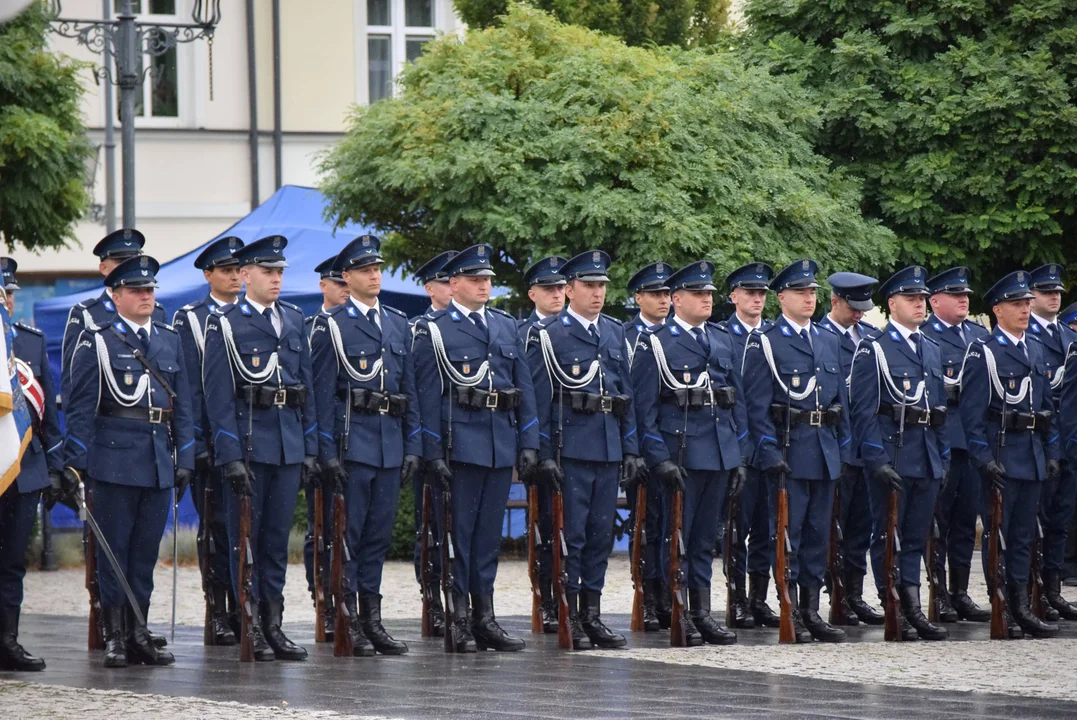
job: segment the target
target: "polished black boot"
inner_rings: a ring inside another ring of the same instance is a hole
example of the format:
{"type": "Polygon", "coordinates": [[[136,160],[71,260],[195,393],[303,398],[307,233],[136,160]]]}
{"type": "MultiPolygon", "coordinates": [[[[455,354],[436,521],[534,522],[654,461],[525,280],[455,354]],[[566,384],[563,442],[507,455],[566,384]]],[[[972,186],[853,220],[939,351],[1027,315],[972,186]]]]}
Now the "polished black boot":
{"type": "Polygon", "coordinates": [[[655,585],[656,601],[655,611],[658,621],[660,630],[668,630],[671,624],[672,610],[672,601],[671,590],[662,579],[654,580],[655,585]]]}
{"type": "Polygon", "coordinates": [[[660,624],[656,610],[658,602],[657,594],[661,591],[662,585],[660,581],[648,580],[643,580],[644,599],[643,614],[644,632],[656,632],[660,630],[660,624]]]}
{"type": "Polygon", "coordinates": [[[936,594],[935,601],[938,618],[939,623],[952,623],[956,622],[960,619],[956,610],[952,605],[950,597],[950,593],[946,591],[947,585],[945,563],[940,567],[936,567],[935,570],[939,586],[943,591],[936,594]]]}
{"type": "MultiPolygon", "coordinates": [[[[156,666],[165,666],[174,664],[174,656],[167,651],[161,650],[155,646],[145,625],[140,623],[131,607],[126,607],[126,651],[128,663],[156,666]]],[[[148,606],[139,607],[143,618],[148,617],[148,606]]]]}
{"type": "Polygon", "coordinates": [[[809,631],[805,625],[799,608],[800,602],[798,596],[798,588],[795,582],[790,582],[786,585],[791,604],[791,616],[794,627],[795,642],[798,644],[804,644],[813,642],[813,636],[809,631]]]}
{"type": "MultiPolygon", "coordinates": [[[[336,610],[332,596],[326,597],[323,613],[323,630],[325,639],[324,642],[329,643],[334,642],[335,638],[335,622],[336,610]]],[[[355,617],[354,612],[352,617],[355,617]]]]}
{"type": "Polygon", "coordinates": [[[568,616],[569,631],[571,635],[574,650],[591,650],[594,646],[589,638],[583,630],[577,607],[579,602],[578,593],[567,592],[567,598],[569,611],[568,616]]]}
{"type": "Polygon", "coordinates": [[[820,591],[819,587],[811,588],[800,586],[799,591],[799,609],[803,624],[813,638],[821,642],[834,643],[845,642],[846,636],[844,631],[829,624],[818,614],[820,591]]]}
{"type": "Polygon", "coordinates": [[[1070,621],[1077,620],[1077,606],[1070,603],[1061,595],[1062,578],[1060,570],[1043,570],[1044,592],[1048,604],[1059,613],[1061,619],[1070,621]]]}
{"type": "Polygon", "coordinates": [[[128,666],[128,662],[125,639],[125,631],[124,624],[125,612],[123,607],[106,607],[101,608],[101,615],[105,645],[104,654],[104,668],[122,668],[128,666]]]}
{"type": "Polygon", "coordinates": [[[376,652],[386,655],[402,655],[408,652],[408,646],[402,641],[397,640],[390,635],[383,626],[381,616],[381,603],[382,597],[379,593],[359,594],[359,620],[362,631],[373,645],[376,652]]]}
{"type": "MultiPolygon", "coordinates": [[[[900,608],[900,598],[898,601],[898,617],[901,637],[903,641],[918,641],[920,637],[917,631],[909,622],[905,615],[900,608]]],[[[885,611],[887,599],[885,589],[880,589],[878,593],[879,595],[880,605],[885,611]]],[[[884,625],[885,623],[885,613],[884,615],[884,625]]]]}
{"type": "Polygon", "coordinates": [[[0,670],[19,671],[40,671],[45,669],[45,663],[42,659],[31,656],[18,642],[18,637],[20,617],[20,606],[0,608],[0,670]]]}
{"type": "Polygon", "coordinates": [[[991,614],[989,609],[979,607],[967,593],[970,573],[970,568],[958,566],[951,564],[949,582],[949,600],[959,619],[974,622],[990,622],[991,614]]]}
{"type": "Polygon", "coordinates": [[[844,580],[847,603],[859,622],[872,626],[882,626],[886,620],[884,614],[871,607],[863,598],[864,575],[857,571],[847,571],[844,575],[844,580]]]}
{"type": "Polygon", "coordinates": [[[444,637],[446,620],[441,598],[440,588],[437,583],[430,583],[433,587],[429,588],[432,601],[429,610],[433,636],[440,638],[444,637]]]}
{"type": "Polygon", "coordinates": [[[348,612],[349,622],[349,638],[352,645],[352,656],[357,657],[371,657],[375,655],[375,647],[362,629],[358,607],[357,596],[347,591],[344,598],[345,606],[348,612]]]}
{"type": "Polygon", "coordinates": [[[552,593],[552,582],[542,577],[540,586],[541,600],[540,610],[543,630],[544,634],[558,634],[558,603],[552,593]]]}
{"type": "Polygon", "coordinates": [[[458,593],[454,590],[452,595],[453,601],[453,607],[450,615],[451,623],[446,627],[446,631],[450,636],[454,649],[456,653],[473,653],[477,652],[476,642],[471,632],[471,621],[467,595],[458,593]]]}
{"type": "Polygon", "coordinates": [[[756,624],[748,602],[745,585],[745,577],[739,572],[734,572],[731,581],[733,584],[733,620],[730,627],[744,629],[753,629],[756,624]]]}
{"type": "Polygon", "coordinates": [[[282,630],[283,602],[261,601],[260,605],[262,631],[268,644],[272,649],[277,659],[298,661],[305,660],[307,656],[307,651],[294,643],[286,637],[282,630]]]}
{"type": "Polygon", "coordinates": [[[494,612],[493,598],[492,594],[472,594],[473,605],[472,616],[472,631],[478,650],[492,649],[498,651],[519,651],[525,648],[524,640],[509,636],[497,622],[494,612]]]}
{"type": "Polygon", "coordinates": [[[730,645],[738,642],[736,633],[721,626],[719,622],[711,615],[711,593],[710,588],[688,589],[689,616],[700,635],[704,643],[718,645],[730,645]]]}
{"type": "Polygon", "coordinates": [[[777,628],[780,623],[780,617],[767,605],[767,600],[769,581],[769,574],[750,574],[749,579],[749,609],[752,615],[755,626],[777,628]]]}
{"type": "Polygon", "coordinates": [[[586,590],[581,590],[579,595],[580,611],[580,625],[594,646],[601,649],[611,649],[623,647],[627,644],[626,638],[609,630],[601,620],[600,591],[586,590]]]}
{"type": "Polygon", "coordinates": [[[926,641],[944,640],[948,638],[948,630],[929,621],[922,611],[920,600],[920,589],[918,585],[905,584],[897,587],[902,613],[907,621],[917,632],[920,638],[926,641]]]}
{"type": "Polygon", "coordinates": [[[237,638],[230,625],[228,618],[227,602],[228,588],[215,586],[211,588],[214,604],[211,621],[215,644],[219,646],[233,646],[237,644],[237,638]]]}
{"type": "Polygon", "coordinates": [[[1010,582],[1007,586],[1008,605],[1013,618],[1024,632],[1035,638],[1050,638],[1058,635],[1059,629],[1057,625],[1049,624],[1041,620],[1031,613],[1029,606],[1029,596],[1027,584],[1010,582]]]}

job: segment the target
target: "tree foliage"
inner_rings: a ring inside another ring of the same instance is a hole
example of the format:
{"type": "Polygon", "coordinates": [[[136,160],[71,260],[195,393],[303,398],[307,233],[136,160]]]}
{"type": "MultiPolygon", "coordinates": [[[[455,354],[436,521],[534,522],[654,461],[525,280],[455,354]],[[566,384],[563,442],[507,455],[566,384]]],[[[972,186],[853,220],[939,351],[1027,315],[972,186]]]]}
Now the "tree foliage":
{"type": "Polygon", "coordinates": [[[499,282],[522,289],[521,270],[531,259],[554,253],[570,256],[596,246],[614,257],[610,299],[623,299],[625,280],[640,266],[660,259],[678,265],[707,257],[723,271],[757,259],[778,264],[813,256],[827,269],[869,269],[894,257],[891,233],[879,225],[861,219],[859,184],[829,167],[804,138],[817,119],[795,84],[747,67],[732,53],[630,48],[614,38],[562,24],[542,12],[522,6],[513,8],[500,27],[432,43],[419,61],[404,72],[398,97],[355,110],[347,137],[321,160],[329,214],[340,224],[352,219],[396,234],[385,247],[390,261],[411,269],[440,251],[486,241],[498,249],[499,282]]]}
{"type": "Polygon", "coordinates": [[[1077,177],[1077,0],[930,0],[914,3],[868,0],[817,2],[806,0],[748,0],[748,53],[778,72],[795,75],[816,93],[824,121],[815,148],[865,181],[865,215],[881,220],[901,238],[901,259],[938,267],[965,263],[976,271],[981,289],[1012,268],[1062,260],[1077,247],[1077,224],[1074,213],[1077,177]]]}
{"type": "MultiPolygon", "coordinates": [[[[563,22],[581,26],[622,38],[627,45],[640,46],[647,44],[689,46],[710,45],[717,41],[728,22],[730,0],[588,0],[533,0],[532,5],[551,14],[563,22]]],[[[485,28],[493,26],[508,12],[512,0],[453,0],[458,14],[471,28],[485,28]]]]}
{"type": "Polygon", "coordinates": [[[84,161],[91,149],[86,141],[79,104],[82,89],[76,74],[82,65],[49,51],[46,46],[47,19],[40,4],[36,2],[20,15],[0,27],[0,234],[10,250],[19,245],[32,250],[64,245],[73,235],[73,225],[81,216],[88,202],[84,184],[84,161]]]}

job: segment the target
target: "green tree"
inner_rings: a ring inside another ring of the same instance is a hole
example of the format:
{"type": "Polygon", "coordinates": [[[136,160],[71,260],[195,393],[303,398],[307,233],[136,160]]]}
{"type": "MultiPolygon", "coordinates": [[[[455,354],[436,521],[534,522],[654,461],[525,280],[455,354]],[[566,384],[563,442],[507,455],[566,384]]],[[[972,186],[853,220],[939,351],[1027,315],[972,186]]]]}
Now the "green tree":
{"type": "Polygon", "coordinates": [[[497,248],[498,281],[522,290],[521,270],[531,259],[554,253],[569,256],[597,246],[615,258],[609,300],[622,300],[624,283],[636,267],[661,259],[676,265],[707,257],[723,271],[758,258],[780,264],[811,255],[826,268],[866,269],[891,260],[895,252],[889,230],[861,218],[859,185],[814,153],[804,136],[816,125],[815,113],[794,82],[745,67],[734,53],[630,48],[616,39],[559,22],[540,11],[518,5],[499,27],[431,43],[421,59],[404,72],[398,97],[355,110],[347,137],[321,159],[329,213],[339,224],[352,219],[396,234],[385,245],[390,262],[411,269],[440,251],[486,241],[497,248]]]}
{"type": "MultiPolygon", "coordinates": [[[[728,22],[730,0],[547,0],[535,0],[529,4],[552,14],[559,20],[620,37],[629,45],[638,46],[647,44],[688,46],[711,45],[717,41],[728,22]]],[[[495,25],[509,10],[512,0],[453,0],[460,18],[473,28],[486,28],[495,25]]]]}
{"type": "Polygon", "coordinates": [[[882,221],[900,237],[900,258],[938,268],[960,263],[972,267],[983,290],[998,276],[1017,267],[1062,260],[1077,246],[1074,210],[1077,193],[1077,0],[932,0],[914,3],[867,0],[812,2],[805,0],[749,0],[747,50],[752,58],[776,72],[794,75],[816,93],[824,121],[815,147],[864,181],[864,214],[882,221]]]}
{"type": "Polygon", "coordinates": [[[73,237],[73,225],[81,216],[88,202],[84,184],[84,161],[92,150],[86,140],[79,104],[82,89],[77,74],[82,65],[46,49],[48,22],[41,4],[35,3],[20,15],[0,27],[0,235],[10,250],[19,245],[31,250],[61,246],[73,237]]]}

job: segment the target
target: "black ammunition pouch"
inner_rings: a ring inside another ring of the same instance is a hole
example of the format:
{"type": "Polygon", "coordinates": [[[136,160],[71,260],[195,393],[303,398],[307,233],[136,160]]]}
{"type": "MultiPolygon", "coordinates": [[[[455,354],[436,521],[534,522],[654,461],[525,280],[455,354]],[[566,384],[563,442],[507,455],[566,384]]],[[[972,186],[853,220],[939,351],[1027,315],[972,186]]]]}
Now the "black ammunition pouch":
{"type": "Polygon", "coordinates": [[[839,404],[835,404],[824,410],[818,410],[814,411],[795,408],[789,408],[785,405],[776,403],[771,405],[771,413],[773,421],[778,428],[783,428],[786,422],[786,413],[789,412],[789,425],[790,429],[803,425],[809,425],[813,427],[835,427],[840,424],[843,416],[843,407],[839,404]]]}
{"type": "Polygon", "coordinates": [[[677,408],[682,409],[686,407],[690,410],[694,411],[705,407],[716,406],[722,409],[728,410],[733,408],[736,402],[736,393],[735,388],[728,386],[709,389],[705,388],[694,388],[674,389],[677,408]]]}
{"type": "Polygon", "coordinates": [[[346,402],[350,402],[353,411],[371,414],[386,414],[392,417],[399,418],[405,416],[408,406],[408,399],[406,395],[400,394],[391,394],[375,390],[363,388],[351,388],[350,393],[338,393],[338,397],[346,402]]]}
{"type": "Polygon", "coordinates": [[[238,397],[242,402],[252,404],[255,408],[264,409],[275,407],[286,407],[296,409],[305,407],[308,389],[302,385],[274,387],[266,385],[246,385],[239,389],[238,397]]]}
{"type": "Polygon", "coordinates": [[[587,415],[592,415],[600,412],[613,415],[620,418],[626,414],[632,399],[626,395],[609,396],[593,393],[572,391],[568,393],[571,405],[571,409],[575,412],[587,415]]]}
{"type": "MultiPolygon", "coordinates": [[[[1006,425],[1006,430],[1017,432],[1036,431],[1044,434],[1048,432],[1052,416],[1052,412],[1046,411],[1034,412],[1036,413],[1020,412],[1009,412],[1005,413],[1006,425]]],[[[1002,424],[1002,413],[995,409],[989,409],[988,414],[988,420],[1002,424]]]]}
{"type": "Polygon", "coordinates": [[[945,390],[947,405],[953,407],[957,407],[959,403],[960,387],[958,384],[945,384],[944,388],[945,390]]]}
{"type": "Polygon", "coordinates": [[[514,388],[508,388],[499,390],[489,391],[474,387],[455,386],[455,399],[458,406],[465,409],[473,410],[486,409],[508,411],[516,409],[521,403],[521,390],[514,388]]]}

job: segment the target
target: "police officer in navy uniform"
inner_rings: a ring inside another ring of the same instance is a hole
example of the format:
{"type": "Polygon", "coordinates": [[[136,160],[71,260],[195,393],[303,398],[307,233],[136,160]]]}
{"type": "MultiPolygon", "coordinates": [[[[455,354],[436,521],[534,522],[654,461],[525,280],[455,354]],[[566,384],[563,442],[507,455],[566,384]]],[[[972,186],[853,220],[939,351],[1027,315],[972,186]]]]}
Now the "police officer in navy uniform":
{"type": "MultiPolygon", "coordinates": [[[[550,256],[537,261],[525,270],[524,280],[529,289],[528,296],[534,306],[528,317],[517,322],[517,330],[522,342],[526,344],[527,332],[537,323],[547,317],[560,313],[564,309],[566,280],[560,271],[567,260],[559,256],[550,256]]],[[[557,634],[558,604],[552,590],[552,497],[547,488],[541,487],[538,492],[538,522],[541,541],[539,548],[539,581],[542,600],[541,607],[543,630],[545,634],[557,634]]],[[[520,479],[529,485],[535,482],[534,474],[520,479]]]]}
{"type": "Polygon", "coordinates": [[[454,295],[449,307],[418,320],[414,327],[414,352],[427,480],[451,489],[453,558],[452,627],[448,628],[457,652],[473,652],[479,647],[513,651],[523,649],[524,641],[508,636],[495,619],[493,597],[503,520],[514,464],[522,477],[533,471],[537,462],[538,430],[533,387],[513,317],[487,305],[491,289],[493,247],[482,244],[466,248],[443,266],[454,295]],[[475,608],[468,618],[468,595],[475,608]]]}
{"type": "MultiPolygon", "coordinates": [[[[46,339],[41,331],[19,323],[12,323],[10,336],[6,335],[7,328],[0,326],[0,332],[14,341],[8,353],[14,356],[20,383],[31,414],[32,428],[30,441],[24,452],[18,474],[15,478],[4,478],[11,483],[5,488],[0,483],[0,670],[39,671],[45,669],[45,662],[27,652],[18,642],[21,609],[27,552],[42,491],[46,492],[46,504],[50,509],[50,475],[59,487],[58,476],[62,469],[62,439],[46,348],[46,339]]],[[[14,312],[17,263],[13,258],[0,257],[0,275],[9,319],[14,312]]]]}
{"type": "MultiPolygon", "coordinates": [[[[959,408],[971,458],[985,480],[982,517],[989,520],[993,488],[1002,492],[1002,536],[1005,542],[1005,577],[1009,611],[1019,627],[1011,626],[1011,638],[1024,632],[1040,638],[1056,635],[1059,626],[1042,622],[1029,609],[1030,552],[1036,535],[1038,506],[1043,481],[1056,479],[1061,471],[1059,441],[1043,344],[1031,339],[1028,329],[1033,295],[1026,270],[1007,274],[985,293],[984,301],[996,317],[997,325],[991,333],[969,344],[962,372],[959,408]],[[1004,422],[1006,430],[1003,438],[998,437],[1004,422]]],[[[989,521],[984,526],[981,547],[988,547],[989,521]]],[[[987,552],[982,554],[986,572],[987,552]]]]}
{"type": "Polygon", "coordinates": [[[629,279],[628,288],[639,310],[636,315],[623,325],[629,350],[629,363],[634,351],[636,341],[641,333],[649,327],[665,323],[671,304],[668,280],[674,269],[666,262],[656,262],[641,268],[629,279]]]}
{"type": "Polygon", "coordinates": [[[683,535],[685,542],[685,584],[688,600],[687,644],[735,644],[737,634],[725,628],[711,614],[711,584],[713,553],[727,488],[730,495],[739,496],[748,478],[746,465],[751,448],[736,349],[730,333],[709,319],[713,308],[713,264],[703,261],[690,264],[668,278],[675,314],[670,321],[645,331],[638,339],[631,369],[636,417],[641,436],[641,450],[650,472],[650,484],[683,493],[683,535]]]}
{"type": "Polygon", "coordinates": [[[563,563],[573,645],[577,649],[622,647],[627,643],[623,636],[610,631],[601,620],[600,599],[610,552],[619,478],[628,487],[647,469],[638,455],[638,445],[624,332],[621,323],[603,313],[610,258],[604,251],[591,250],[571,258],[562,268],[569,305],[561,312],[542,321],[528,332],[528,358],[534,380],[541,439],[539,478],[547,485],[564,488],[564,536],[568,551],[563,563]]]}
{"type": "Polygon", "coordinates": [[[253,242],[234,252],[246,290],[234,304],[220,308],[206,320],[203,384],[216,466],[222,473],[232,564],[233,586],[238,588],[239,497],[251,497],[251,546],[254,550],[251,594],[252,611],[258,611],[251,628],[255,660],[305,660],[307,652],[285,636],[281,629],[289,534],[301,478],[317,472],[317,421],[314,406],[309,348],[304,332],[303,314],[295,305],[279,300],[287,239],[276,234],[253,242]]]}
{"type": "Polygon", "coordinates": [[[241,290],[238,263],[231,253],[245,245],[241,239],[230,235],[208,245],[194,261],[194,267],[202,271],[209,287],[205,298],[184,306],[174,314],[173,325],[181,340],[191,393],[191,405],[195,420],[195,474],[192,483],[192,499],[199,516],[199,539],[209,532],[214,552],[212,558],[203,557],[203,544],[198,542],[199,562],[203,573],[207,573],[213,604],[212,627],[216,645],[234,645],[238,642],[230,622],[228,607],[235,607],[235,596],[231,586],[226,519],[220,477],[213,465],[212,446],[203,398],[202,377],[205,319],[219,308],[235,302],[241,290]],[[204,504],[207,485],[212,497],[208,518],[204,504]]]}
{"type": "MultiPolygon", "coordinates": [[[[747,470],[748,477],[739,499],[739,515],[733,551],[733,567],[729,570],[734,587],[735,601],[734,628],[778,627],[779,617],[767,604],[770,569],[774,550],[770,516],[771,501],[768,484],[762,480],[759,469],[750,463],[747,470]],[[745,569],[748,574],[747,598],[745,596],[745,569]]],[[[773,269],[766,263],[757,262],[739,267],[726,276],[725,282],[730,291],[729,300],[735,309],[728,319],[720,323],[730,334],[734,346],[737,370],[741,372],[744,353],[749,335],[754,331],[769,327],[770,322],[762,318],[769,283],[773,277],[773,269]]],[[[745,455],[751,463],[751,453],[745,455]]]]}
{"type": "Polygon", "coordinates": [[[1062,310],[1059,315],[1059,321],[1067,325],[1076,332],[1077,330],[1077,303],[1073,303],[1062,310]]]}
{"type": "MultiPolygon", "coordinates": [[[[1059,412],[1058,416],[1059,420],[1060,441],[1065,457],[1071,468],[1077,467],[1077,342],[1071,342],[1067,347],[1066,359],[1062,370],[1063,376],[1060,398],[1058,402],[1059,412]]],[[[1061,315],[1061,322],[1067,323],[1072,319],[1066,316],[1069,311],[1073,313],[1072,321],[1077,321],[1077,303],[1063,311],[1061,315]]]]}
{"type": "MultiPolygon", "coordinates": [[[[316,318],[328,315],[331,310],[343,304],[348,299],[348,288],[343,279],[341,270],[337,265],[338,255],[334,255],[319,263],[314,270],[320,275],[319,288],[324,296],[322,305],[317,314],[304,318],[305,333],[310,343],[316,318]]],[[[314,563],[315,539],[314,535],[315,503],[315,490],[321,486],[321,473],[307,473],[305,488],[306,494],[307,529],[304,540],[304,562],[307,584],[312,600],[316,603],[314,563]]],[[[324,624],[323,630],[326,642],[332,642],[335,634],[334,599],[331,591],[330,560],[328,551],[321,554],[322,563],[321,574],[325,588],[324,624]]],[[[323,495],[324,544],[328,548],[333,536],[332,527],[332,494],[326,491],[323,495]]]]}
{"type": "Polygon", "coordinates": [[[743,370],[749,424],[755,447],[754,461],[771,485],[772,496],[777,499],[776,483],[782,473],[787,479],[789,518],[789,596],[797,609],[792,612],[797,642],[842,642],[846,633],[826,622],[818,613],[820,590],[824,581],[834,487],[851,452],[846,379],[842,372],[839,337],[811,321],[816,305],[816,262],[806,259],[793,262],[774,277],[769,286],[777,293],[782,312],[773,324],[750,335],[746,347],[743,370]],[[782,439],[786,424],[791,428],[787,456],[783,460],[782,439]]]}
{"type": "MultiPolygon", "coordinates": [[[[1040,516],[1043,533],[1043,558],[1042,575],[1048,608],[1047,620],[1057,620],[1056,614],[1066,620],[1077,620],[1077,607],[1061,596],[1062,574],[1069,529],[1077,502],[1077,472],[1063,454],[1060,475],[1043,483],[1040,500],[1040,516]]],[[[1059,413],[1066,352],[1070,345],[1077,340],[1077,333],[1058,319],[1064,287],[1062,277],[1065,271],[1063,265],[1052,263],[1029,272],[1029,285],[1034,295],[1029,326],[1030,334],[1043,344],[1043,355],[1052,390],[1055,414],[1059,413]]]]}
{"type": "Polygon", "coordinates": [[[344,595],[351,622],[352,642],[355,656],[405,654],[408,645],[391,637],[382,625],[380,588],[383,564],[391,542],[400,488],[411,483],[420,471],[422,446],[409,325],[405,313],[379,303],[383,262],[378,236],[364,235],[350,242],[340,253],[337,263],[351,294],[348,301],[315,320],[311,338],[314,390],[319,429],[319,454],[325,477],[344,492],[346,508],[344,595]]]}
{"type": "MultiPolygon", "coordinates": [[[[856,626],[860,622],[870,625],[882,625],[885,617],[863,599],[863,585],[872,530],[872,514],[862,460],[853,452],[838,485],[839,506],[836,510],[842,534],[842,580],[845,590],[845,604],[839,614],[839,624],[856,626]]],[[[831,310],[819,325],[836,332],[841,342],[842,372],[846,378],[850,376],[855,349],[861,340],[878,334],[879,329],[862,320],[863,314],[873,308],[872,295],[878,280],[858,273],[840,272],[827,277],[831,288],[831,310]]]]}
{"type": "Polygon", "coordinates": [[[945,426],[946,402],[939,345],[919,331],[926,316],[927,271],[919,265],[899,270],[880,287],[879,295],[887,304],[891,318],[880,334],[864,338],[857,348],[850,379],[851,417],[859,453],[868,476],[874,517],[871,551],[873,573],[882,603],[886,602],[887,577],[883,557],[887,540],[889,495],[898,492],[898,518],[897,591],[903,618],[902,639],[944,640],[949,632],[929,621],[920,609],[920,567],[928,535],[931,530],[939,485],[949,465],[950,451],[945,426]]]}
{"type": "Polygon", "coordinates": [[[940,346],[943,381],[947,396],[946,434],[951,450],[950,467],[938,494],[935,519],[938,531],[935,547],[934,569],[942,588],[947,586],[946,560],[949,559],[949,590],[936,596],[939,621],[946,623],[961,619],[976,622],[990,621],[990,611],[977,605],[968,594],[969,575],[974,548],[976,523],[981,503],[981,480],[970,458],[958,407],[962,367],[969,343],[988,334],[988,329],[968,318],[971,274],[966,267],[954,267],[941,272],[927,281],[932,312],[920,328],[924,335],[933,339],[940,346]]]}
{"type": "MultiPolygon", "coordinates": [[[[61,397],[66,404],[69,389],[70,363],[76,342],[82,330],[94,325],[104,325],[116,311],[111,296],[111,288],[106,286],[100,296],[82,301],[73,306],[69,314],[62,342],[61,397]]],[[[138,230],[123,228],[108,234],[94,247],[93,252],[100,260],[99,271],[103,277],[108,276],[119,263],[126,259],[141,254],[146,241],[145,236],[138,230]]],[[[153,322],[165,323],[165,313],[160,303],[155,303],[153,322]]]]}
{"type": "MultiPolygon", "coordinates": [[[[65,474],[69,489],[85,476],[92,480],[98,524],[132,589],[143,618],[147,617],[159,545],[172,502],[172,490],[179,499],[193,476],[195,443],[191,393],[180,337],[171,326],[151,320],[155,312],[154,291],[159,263],[149,256],[141,255],[122,261],[104,280],[116,309],[107,323],[82,330],[71,359],[71,395],[66,404],[65,474]]],[[[128,604],[127,597],[101,545],[97,545],[97,561],[106,647],[105,667],[123,667],[129,664],[168,665],[174,662],[172,654],[158,650],[128,604]]]]}

